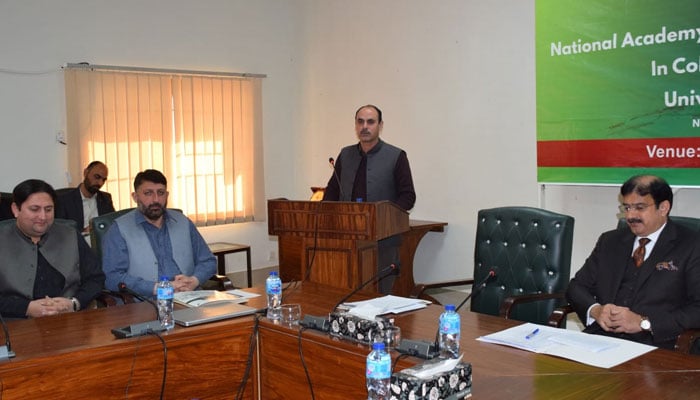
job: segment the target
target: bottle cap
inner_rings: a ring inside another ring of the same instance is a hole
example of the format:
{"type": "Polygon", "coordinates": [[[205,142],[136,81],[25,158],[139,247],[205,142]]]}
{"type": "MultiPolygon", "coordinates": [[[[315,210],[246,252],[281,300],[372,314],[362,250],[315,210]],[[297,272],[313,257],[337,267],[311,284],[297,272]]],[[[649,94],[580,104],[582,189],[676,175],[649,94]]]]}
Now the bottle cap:
{"type": "Polygon", "coordinates": [[[446,305],[445,306],[445,310],[448,311],[455,311],[455,305],[453,304],[448,304],[446,305]]]}
{"type": "Polygon", "coordinates": [[[278,274],[278,272],[276,271],[272,271],[268,274],[271,276],[277,276],[278,274]]]}
{"type": "Polygon", "coordinates": [[[385,348],[385,343],[383,342],[374,342],[372,346],[372,349],[375,350],[384,350],[385,348]]]}
{"type": "Polygon", "coordinates": [[[168,276],[160,276],[160,281],[168,281],[170,280],[168,276]]]}

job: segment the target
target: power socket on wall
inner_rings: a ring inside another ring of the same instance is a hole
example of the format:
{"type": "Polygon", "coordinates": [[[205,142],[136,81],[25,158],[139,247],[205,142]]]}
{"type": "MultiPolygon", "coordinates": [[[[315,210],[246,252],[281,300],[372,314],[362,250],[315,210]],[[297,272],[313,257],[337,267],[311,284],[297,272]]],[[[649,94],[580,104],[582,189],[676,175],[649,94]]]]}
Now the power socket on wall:
{"type": "Polygon", "coordinates": [[[273,261],[277,260],[277,256],[276,251],[272,250],[269,252],[268,261],[273,261]]]}
{"type": "Polygon", "coordinates": [[[65,132],[61,130],[56,133],[56,142],[61,144],[66,145],[67,143],[66,139],[65,132]]]}

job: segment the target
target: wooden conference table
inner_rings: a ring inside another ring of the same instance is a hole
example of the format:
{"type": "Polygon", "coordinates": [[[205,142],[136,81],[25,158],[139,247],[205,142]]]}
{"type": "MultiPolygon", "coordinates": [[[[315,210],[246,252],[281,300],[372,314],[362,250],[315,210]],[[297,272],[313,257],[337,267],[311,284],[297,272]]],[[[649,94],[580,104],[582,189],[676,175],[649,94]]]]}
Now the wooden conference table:
{"type": "MultiPolygon", "coordinates": [[[[0,396],[3,400],[43,398],[61,399],[86,398],[106,398],[155,399],[160,392],[163,356],[161,342],[153,336],[117,340],[112,335],[109,329],[154,319],[154,309],[146,303],[123,306],[31,320],[11,321],[9,327],[16,358],[0,363],[0,396]]],[[[465,358],[473,367],[473,398],[478,399],[630,399],[643,398],[686,399],[700,394],[700,358],[665,350],[657,350],[610,369],[601,369],[558,358],[476,341],[476,337],[512,326],[518,323],[464,310],[462,314],[462,348],[465,358]]],[[[178,327],[163,335],[168,349],[167,381],[164,399],[233,399],[243,378],[255,319],[250,316],[188,328],[178,327]]],[[[259,325],[257,352],[243,398],[250,399],[310,399],[311,395],[299,354],[299,331],[261,318],[259,325]]],[[[301,335],[301,349],[317,399],[366,399],[364,367],[369,347],[333,338],[323,333],[305,330],[301,335]]],[[[345,294],[344,290],[308,283],[285,289],[284,302],[301,304],[303,314],[324,315],[345,294]]],[[[404,338],[429,339],[434,336],[441,307],[430,305],[427,309],[396,315],[396,324],[401,327],[404,338]]],[[[421,361],[411,357],[400,360],[398,370],[421,361]]],[[[262,296],[251,301],[252,305],[265,300],[262,296]]],[[[358,299],[368,294],[360,294],[352,299],[358,299]]]]}
{"type": "MultiPolygon", "coordinates": [[[[0,363],[0,399],[159,399],[163,367],[163,346],[159,339],[153,336],[116,340],[110,329],[156,319],[154,308],[147,302],[33,319],[9,321],[8,326],[15,358],[0,363]]],[[[167,345],[167,382],[163,399],[233,399],[243,379],[255,317],[250,316],[186,328],[176,326],[172,331],[161,334],[167,345]]],[[[254,365],[243,399],[257,399],[254,383],[254,365]]]]}

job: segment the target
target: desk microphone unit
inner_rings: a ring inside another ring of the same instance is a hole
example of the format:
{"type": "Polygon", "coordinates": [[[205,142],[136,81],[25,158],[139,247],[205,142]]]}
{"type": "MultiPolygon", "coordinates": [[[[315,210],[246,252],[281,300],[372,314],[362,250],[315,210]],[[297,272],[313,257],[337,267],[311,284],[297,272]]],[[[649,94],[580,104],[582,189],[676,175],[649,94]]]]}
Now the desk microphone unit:
{"type": "MultiPolygon", "coordinates": [[[[162,326],[159,320],[155,320],[142,323],[134,324],[124,327],[111,329],[111,331],[116,338],[120,339],[140,336],[155,332],[161,332],[167,330],[167,328],[162,326]]],[[[147,302],[153,306],[156,312],[156,316],[158,316],[158,309],[156,304],[151,300],[132,290],[124,283],[120,282],[118,286],[121,293],[122,292],[127,293],[135,297],[143,302],[147,302]]]]}
{"type": "MultiPolygon", "coordinates": [[[[396,261],[383,269],[366,281],[361,284],[340,300],[333,308],[332,312],[335,312],[338,307],[353,295],[366,286],[376,280],[380,280],[392,274],[398,274],[400,270],[400,263],[396,261]]],[[[310,315],[305,315],[300,324],[302,326],[311,329],[318,330],[324,332],[329,332],[330,328],[330,322],[329,318],[310,315]]]]}
{"type": "MultiPolygon", "coordinates": [[[[439,354],[439,342],[438,338],[439,332],[439,328],[434,341],[418,340],[412,340],[402,339],[398,346],[396,347],[396,351],[402,354],[405,354],[424,359],[431,359],[437,357],[439,354]]],[[[493,267],[479,285],[477,285],[473,291],[469,293],[456,309],[457,312],[471,297],[478,295],[492,277],[496,277],[496,268],[493,267]]]]}

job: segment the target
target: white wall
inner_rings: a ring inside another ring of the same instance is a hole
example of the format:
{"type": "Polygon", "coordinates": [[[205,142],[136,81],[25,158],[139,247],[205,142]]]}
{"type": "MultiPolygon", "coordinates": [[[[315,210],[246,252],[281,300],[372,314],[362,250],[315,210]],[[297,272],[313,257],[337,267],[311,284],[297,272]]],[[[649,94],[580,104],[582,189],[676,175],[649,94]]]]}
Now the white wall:
{"type": "MultiPolygon", "coordinates": [[[[300,91],[299,42],[299,9],[291,2],[278,1],[212,0],[201,1],[175,0],[142,1],[136,0],[63,0],[9,0],[0,2],[0,104],[0,190],[9,191],[20,181],[29,178],[42,178],[57,187],[66,187],[66,148],[55,141],[55,132],[65,129],[65,111],[61,65],[73,62],[88,62],[98,64],[259,73],[268,75],[263,84],[265,162],[267,194],[272,197],[287,196],[295,190],[294,177],[296,166],[290,158],[301,144],[295,138],[302,112],[295,99],[300,91]]],[[[202,229],[207,240],[226,240],[252,244],[253,264],[259,266],[275,264],[276,260],[268,260],[270,251],[276,251],[276,242],[269,239],[265,222],[202,229]]]]}
{"type": "MultiPolygon", "coordinates": [[[[470,276],[477,209],[506,205],[540,206],[576,216],[573,270],[580,268],[600,232],[616,225],[617,187],[546,187],[542,193],[536,181],[534,22],[534,0],[255,0],[152,0],[147,2],[135,0],[7,0],[0,3],[0,70],[51,71],[41,75],[0,73],[0,190],[9,190],[22,179],[40,177],[59,187],[65,185],[66,152],[54,139],[56,131],[65,128],[62,74],[57,67],[68,62],[265,73],[263,123],[267,198],[308,199],[310,186],[324,186],[331,172],[326,161],[344,145],[354,142],[353,113],[360,104],[373,103],[383,109],[385,118],[384,139],[407,150],[419,198],[411,218],[449,221],[446,233],[428,233],[417,252],[415,276],[424,281],[470,276]]],[[[268,236],[265,222],[202,229],[207,239],[251,243],[255,268],[275,264],[268,255],[276,250],[276,241],[268,236]]],[[[700,216],[698,190],[679,190],[673,213],[700,216]]]]}

